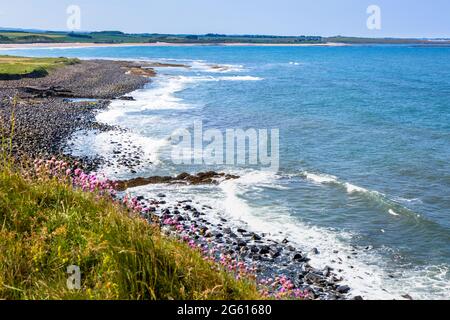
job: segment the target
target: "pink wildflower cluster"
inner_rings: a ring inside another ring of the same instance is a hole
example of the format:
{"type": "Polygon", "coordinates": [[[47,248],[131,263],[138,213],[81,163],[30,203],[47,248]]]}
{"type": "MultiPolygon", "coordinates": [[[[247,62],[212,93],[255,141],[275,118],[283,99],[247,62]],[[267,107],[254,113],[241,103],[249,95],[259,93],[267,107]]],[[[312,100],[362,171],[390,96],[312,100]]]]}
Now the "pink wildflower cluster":
{"type": "Polygon", "coordinates": [[[127,194],[123,197],[122,201],[123,205],[132,211],[134,211],[137,213],[144,213],[148,212],[148,208],[144,208],[139,202],[136,197],[131,197],[127,194]]]}
{"type": "Polygon", "coordinates": [[[115,189],[116,185],[112,182],[106,179],[102,179],[94,174],[86,174],[83,170],[79,168],[79,163],[75,162],[73,165],[67,162],[52,157],[50,160],[38,159],[34,161],[34,171],[38,179],[49,179],[47,178],[56,179],[62,181],[69,181],[74,187],[78,187],[85,191],[96,192],[102,195],[106,195],[115,196],[115,189]]]}
{"type": "Polygon", "coordinates": [[[34,162],[34,171],[37,176],[41,179],[50,177],[55,178],[64,179],[71,174],[70,164],[67,162],[61,160],[57,160],[54,156],[50,160],[36,159],[34,162]]]}
{"type": "Polygon", "coordinates": [[[221,265],[227,270],[236,274],[236,279],[248,278],[256,280],[256,267],[254,266],[247,266],[244,262],[235,260],[231,255],[220,254],[219,264],[221,265]]]}
{"type": "Polygon", "coordinates": [[[287,277],[283,275],[275,278],[264,279],[260,280],[259,284],[261,288],[260,291],[264,297],[271,298],[288,300],[289,299],[307,299],[309,296],[309,294],[303,290],[296,288],[294,284],[287,277]]]}

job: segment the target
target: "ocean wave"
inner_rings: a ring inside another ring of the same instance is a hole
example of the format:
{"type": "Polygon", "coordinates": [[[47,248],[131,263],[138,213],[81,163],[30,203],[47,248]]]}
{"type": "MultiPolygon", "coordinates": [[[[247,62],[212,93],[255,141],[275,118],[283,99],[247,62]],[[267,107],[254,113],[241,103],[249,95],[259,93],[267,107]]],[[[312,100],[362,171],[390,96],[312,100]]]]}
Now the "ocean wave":
{"type": "Polygon", "coordinates": [[[369,194],[371,193],[376,194],[380,194],[376,191],[369,191],[368,189],[346,182],[340,181],[338,177],[332,175],[316,173],[312,173],[307,171],[301,172],[301,176],[305,177],[306,179],[318,184],[335,184],[345,188],[348,194],[359,193],[364,193],[369,194]]]}
{"type": "Polygon", "coordinates": [[[389,211],[389,215],[390,214],[394,216],[398,216],[400,215],[393,210],[394,209],[389,209],[388,213],[389,211]]]}
{"type": "Polygon", "coordinates": [[[395,216],[400,216],[404,215],[409,217],[418,218],[420,215],[406,207],[394,197],[392,198],[381,192],[375,190],[371,190],[339,179],[338,177],[331,175],[319,173],[313,173],[305,171],[299,175],[302,177],[317,184],[330,185],[334,185],[345,190],[347,194],[351,195],[364,197],[370,201],[375,201],[383,206],[388,214],[395,216]]]}
{"type": "Polygon", "coordinates": [[[380,194],[376,191],[370,191],[367,189],[354,185],[350,183],[344,183],[344,187],[345,186],[347,191],[349,194],[356,193],[371,193],[380,194]]]}
{"type": "Polygon", "coordinates": [[[206,62],[202,60],[195,60],[190,63],[192,70],[201,72],[212,73],[224,73],[237,72],[241,72],[245,71],[244,66],[240,65],[226,64],[214,64],[206,62]]]}
{"type": "Polygon", "coordinates": [[[303,174],[308,180],[321,184],[324,183],[336,183],[338,182],[337,177],[331,175],[321,174],[316,174],[305,171],[303,174]]]}

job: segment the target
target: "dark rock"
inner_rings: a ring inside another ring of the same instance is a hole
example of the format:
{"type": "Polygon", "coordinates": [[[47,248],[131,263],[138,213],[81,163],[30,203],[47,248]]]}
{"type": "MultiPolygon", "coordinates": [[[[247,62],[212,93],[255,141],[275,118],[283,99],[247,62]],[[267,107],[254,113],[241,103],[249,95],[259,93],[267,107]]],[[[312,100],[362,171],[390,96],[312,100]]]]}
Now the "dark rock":
{"type": "Polygon", "coordinates": [[[276,258],[277,258],[282,254],[278,251],[270,251],[270,253],[271,257],[275,259],[276,258]]]}
{"type": "Polygon", "coordinates": [[[327,277],[328,277],[332,274],[333,268],[332,268],[328,266],[326,266],[323,271],[324,275],[327,277]]]}
{"type": "Polygon", "coordinates": [[[266,246],[262,246],[260,249],[259,253],[262,255],[265,254],[269,254],[270,252],[270,247],[266,246]]]}
{"type": "Polygon", "coordinates": [[[253,234],[252,236],[252,240],[256,240],[257,241],[262,240],[262,237],[256,234],[253,234]]]}
{"type": "Polygon", "coordinates": [[[187,173],[183,173],[175,177],[165,176],[155,176],[146,178],[142,177],[137,178],[128,180],[121,181],[117,181],[118,185],[118,191],[124,191],[128,187],[134,187],[146,185],[151,184],[168,183],[175,184],[189,184],[193,185],[208,184],[217,184],[219,179],[237,179],[240,177],[232,175],[211,171],[209,172],[202,172],[192,175],[187,173]]]}
{"type": "Polygon", "coordinates": [[[345,285],[340,285],[342,286],[339,286],[336,288],[337,292],[342,293],[340,294],[345,294],[349,292],[351,290],[350,287],[349,287],[345,285]]]}
{"type": "Polygon", "coordinates": [[[237,245],[240,247],[246,246],[247,245],[246,241],[242,239],[238,239],[237,245]]]}
{"type": "Polygon", "coordinates": [[[310,259],[300,253],[297,253],[293,256],[293,260],[299,262],[308,262],[310,259]]]}
{"type": "Polygon", "coordinates": [[[323,281],[323,277],[317,274],[313,273],[309,273],[304,276],[305,279],[307,281],[311,284],[316,283],[321,283],[319,282],[323,281]]]}
{"type": "Polygon", "coordinates": [[[256,253],[260,252],[259,251],[258,247],[254,246],[251,247],[251,252],[256,253]]]}

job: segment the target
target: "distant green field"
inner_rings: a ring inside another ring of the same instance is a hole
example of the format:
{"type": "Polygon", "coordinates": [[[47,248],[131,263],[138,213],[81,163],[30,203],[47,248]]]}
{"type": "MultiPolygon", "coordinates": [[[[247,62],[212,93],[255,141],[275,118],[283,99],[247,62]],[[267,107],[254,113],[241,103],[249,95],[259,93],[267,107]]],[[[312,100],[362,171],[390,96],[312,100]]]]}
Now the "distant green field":
{"type": "MultiPolygon", "coordinates": [[[[42,36],[42,34],[33,33],[19,32],[0,32],[0,36],[3,36],[11,38],[16,38],[34,36],[42,36]]],[[[53,38],[61,38],[65,36],[61,34],[60,34],[45,34],[46,37],[53,38]]]]}
{"type": "Polygon", "coordinates": [[[0,56],[0,79],[5,79],[21,77],[29,75],[39,76],[43,76],[47,75],[49,71],[60,66],[68,65],[73,64],[78,62],[78,59],[58,58],[28,58],[24,57],[4,56],[0,56]]]}
{"type": "Polygon", "coordinates": [[[224,35],[216,34],[194,35],[151,34],[128,34],[117,31],[106,31],[85,33],[47,32],[30,32],[4,31],[0,33],[0,43],[54,43],[58,42],[63,43],[71,42],[104,43],[153,43],[158,42],[181,43],[284,43],[288,44],[301,43],[322,43],[322,37],[302,36],[291,36],[287,37],[264,35],[224,35]]]}
{"type": "MultiPolygon", "coordinates": [[[[260,35],[236,35],[214,34],[195,35],[189,34],[154,34],[150,33],[136,34],[128,34],[118,31],[82,32],[59,32],[55,31],[27,32],[11,30],[0,31],[0,43],[16,44],[29,43],[69,43],[73,42],[114,44],[121,43],[154,43],[158,42],[175,43],[205,44],[216,43],[240,43],[263,44],[317,44],[334,42],[334,43],[357,44],[437,44],[425,39],[381,38],[365,38],[338,36],[332,37],[310,36],[282,36],[260,35]]],[[[450,39],[443,41],[439,41],[439,45],[450,45],[450,39]]]]}

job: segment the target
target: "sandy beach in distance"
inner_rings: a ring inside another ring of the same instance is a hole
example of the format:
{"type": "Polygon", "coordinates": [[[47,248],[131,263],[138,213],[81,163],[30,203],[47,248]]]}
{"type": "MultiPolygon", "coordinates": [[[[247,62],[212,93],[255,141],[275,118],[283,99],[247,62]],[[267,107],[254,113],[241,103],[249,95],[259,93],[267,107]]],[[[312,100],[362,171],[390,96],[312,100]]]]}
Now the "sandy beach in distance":
{"type": "Polygon", "coordinates": [[[302,47],[329,47],[346,46],[349,44],[337,43],[327,43],[313,44],[309,43],[287,44],[241,43],[177,43],[158,42],[154,43],[110,43],[112,44],[104,43],[40,43],[8,44],[0,44],[0,50],[21,49],[46,48],[59,48],[63,49],[68,48],[78,48],[101,47],[135,47],[139,46],[146,47],[155,47],[162,46],[160,47],[179,46],[278,46],[285,47],[283,46],[302,47]]]}

